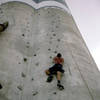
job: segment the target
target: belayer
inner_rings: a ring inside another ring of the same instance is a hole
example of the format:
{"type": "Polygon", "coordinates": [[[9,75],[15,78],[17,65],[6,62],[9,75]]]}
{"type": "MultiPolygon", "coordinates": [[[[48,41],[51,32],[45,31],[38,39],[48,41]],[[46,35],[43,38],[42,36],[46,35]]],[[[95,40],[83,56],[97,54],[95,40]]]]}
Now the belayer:
{"type": "Polygon", "coordinates": [[[48,69],[46,70],[45,71],[46,75],[48,75],[47,82],[51,82],[53,79],[53,75],[56,75],[57,79],[57,87],[61,90],[65,88],[63,87],[65,86],[61,85],[61,77],[64,72],[63,68],[64,60],[62,57],[61,53],[58,53],[56,57],[53,58],[54,65],[48,69]]]}

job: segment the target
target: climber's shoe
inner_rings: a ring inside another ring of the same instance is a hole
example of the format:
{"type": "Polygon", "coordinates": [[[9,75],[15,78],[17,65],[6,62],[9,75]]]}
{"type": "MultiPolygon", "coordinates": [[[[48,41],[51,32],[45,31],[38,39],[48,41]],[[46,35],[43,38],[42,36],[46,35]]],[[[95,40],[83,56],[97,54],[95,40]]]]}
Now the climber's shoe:
{"type": "Polygon", "coordinates": [[[48,83],[52,82],[53,78],[53,76],[52,75],[48,76],[48,77],[46,82],[50,82],[48,83]]]}
{"type": "Polygon", "coordinates": [[[63,90],[64,88],[64,86],[58,83],[57,86],[59,90],[63,90]]]}

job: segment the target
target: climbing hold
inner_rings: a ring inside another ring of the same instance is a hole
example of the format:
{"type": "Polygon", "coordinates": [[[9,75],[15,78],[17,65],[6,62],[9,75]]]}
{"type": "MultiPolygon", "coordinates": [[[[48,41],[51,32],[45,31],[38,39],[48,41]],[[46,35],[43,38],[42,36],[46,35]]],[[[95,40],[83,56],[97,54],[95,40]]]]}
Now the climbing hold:
{"type": "Polygon", "coordinates": [[[36,54],[33,55],[36,56],[36,54]]]}
{"type": "Polygon", "coordinates": [[[19,86],[16,87],[21,91],[23,90],[23,88],[20,84],[19,86]]]}
{"type": "Polygon", "coordinates": [[[29,48],[31,46],[26,46],[26,48],[29,48]]]}
{"type": "Polygon", "coordinates": [[[51,56],[48,58],[52,59],[52,56],[51,56]]]}
{"type": "Polygon", "coordinates": [[[39,93],[36,91],[32,91],[33,96],[37,95],[39,93]]]}
{"type": "Polygon", "coordinates": [[[24,79],[26,76],[22,71],[21,75],[24,79]]]}
{"type": "Polygon", "coordinates": [[[4,88],[3,87],[0,83],[0,89],[4,88]]]}
{"type": "Polygon", "coordinates": [[[58,28],[58,26],[55,27],[58,28]]]}
{"type": "Polygon", "coordinates": [[[33,81],[34,79],[35,78],[30,79],[33,81]]]}
{"type": "Polygon", "coordinates": [[[22,64],[20,62],[17,64],[22,64]]]}
{"type": "Polygon", "coordinates": [[[40,64],[38,62],[34,65],[38,66],[40,64]]]}
{"type": "Polygon", "coordinates": [[[22,34],[22,36],[25,36],[25,34],[22,34]]]}
{"type": "Polygon", "coordinates": [[[22,59],[25,61],[23,62],[27,62],[27,58],[22,59]]]}
{"type": "Polygon", "coordinates": [[[56,34],[53,34],[53,36],[56,36],[56,34]]]}
{"type": "Polygon", "coordinates": [[[60,42],[60,39],[57,39],[58,42],[60,42]]]}
{"type": "Polygon", "coordinates": [[[49,51],[51,51],[50,47],[48,50],[49,51]]]}
{"type": "Polygon", "coordinates": [[[27,44],[30,44],[28,41],[27,44]]]}
{"type": "Polygon", "coordinates": [[[53,32],[54,32],[54,30],[50,31],[53,32]]]}
{"type": "Polygon", "coordinates": [[[52,93],[56,95],[57,93],[56,92],[52,93]]]}
{"type": "Polygon", "coordinates": [[[5,22],[2,24],[0,24],[1,28],[0,26],[0,32],[6,31],[4,30],[8,27],[9,23],[7,20],[6,22],[5,22]]]}
{"type": "Polygon", "coordinates": [[[54,51],[54,53],[57,53],[57,51],[54,51]]]}

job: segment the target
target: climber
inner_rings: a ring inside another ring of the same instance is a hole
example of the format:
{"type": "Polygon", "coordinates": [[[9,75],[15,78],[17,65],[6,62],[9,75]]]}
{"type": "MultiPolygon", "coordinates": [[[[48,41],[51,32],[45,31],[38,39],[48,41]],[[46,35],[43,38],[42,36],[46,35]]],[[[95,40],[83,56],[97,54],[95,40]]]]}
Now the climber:
{"type": "Polygon", "coordinates": [[[56,75],[57,77],[57,86],[60,90],[64,89],[64,86],[61,85],[61,77],[64,72],[63,67],[64,59],[63,59],[61,54],[59,52],[56,57],[53,58],[53,61],[54,65],[53,66],[46,70],[45,71],[46,75],[48,75],[47,82],[51,82],[53,79],[53,75],[56,75]]]}
{"type": "Polygon", "coordinates": [[[5,30],[8,26],[9,23],[7,22],[2,23],[4,24],[0,24],[0,32],[6,31],[5,30]]]}

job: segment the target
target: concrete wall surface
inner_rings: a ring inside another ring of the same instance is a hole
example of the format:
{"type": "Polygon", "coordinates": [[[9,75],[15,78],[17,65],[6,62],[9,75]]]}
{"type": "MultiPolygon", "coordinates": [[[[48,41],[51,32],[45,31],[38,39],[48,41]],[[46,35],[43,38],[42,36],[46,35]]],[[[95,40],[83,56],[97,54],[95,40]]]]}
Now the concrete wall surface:
{"type": "Polygon", "coordinates": [[[2,89],[0,89],[0,100],[100,100],[100,73],[85,44],[79,31],[78,30],[72,17],[68,12],[58,7],[43,7],[38,9],[34,9],[33,7],[23,3],[19,2],[10,2],[4,4],[4,3],[0,5],[0,23],[3,23],[5,21],[9,21],[9,27],[4,32],[0,33],[0,84],[2,85],[2,89]],[[48,68],[53,65],[52,60],[53,57],[59,52],[61,53],[65,60],[64,67],[65,72],[62,78],[61,82],[64,86],[66,88],[62,91],[58,90],[56,85],[57,83],[56,77],[54,77],[54,79],[51,83],[47,83],[46,81],[47,77],[44,72],[48,68]]]}

